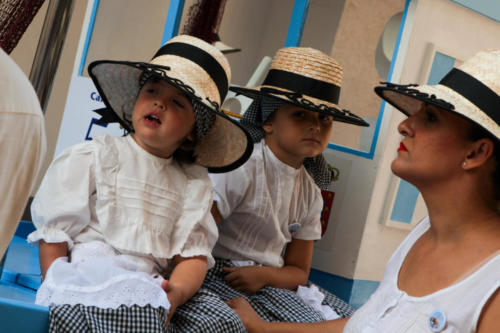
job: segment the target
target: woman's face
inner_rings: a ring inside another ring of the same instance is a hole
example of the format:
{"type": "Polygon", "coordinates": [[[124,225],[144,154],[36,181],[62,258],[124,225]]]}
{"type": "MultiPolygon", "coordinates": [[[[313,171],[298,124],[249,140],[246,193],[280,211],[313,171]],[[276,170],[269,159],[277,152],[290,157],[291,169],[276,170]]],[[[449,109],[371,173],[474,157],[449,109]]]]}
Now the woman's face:
{"type": "Polygon", "coordinates": [[[420,110],[400,123],[397,129],[404,137],[398,149],[398,155],[392,163],[391,168],[394,174],[417,186],[452,179],[462,168],[462,164],[466,157],[468,145],[472,142],[467,139],[467,135],[470,131],[471,125],[465,118],[453,113],[428,104],[422,103],[420,110]]]}

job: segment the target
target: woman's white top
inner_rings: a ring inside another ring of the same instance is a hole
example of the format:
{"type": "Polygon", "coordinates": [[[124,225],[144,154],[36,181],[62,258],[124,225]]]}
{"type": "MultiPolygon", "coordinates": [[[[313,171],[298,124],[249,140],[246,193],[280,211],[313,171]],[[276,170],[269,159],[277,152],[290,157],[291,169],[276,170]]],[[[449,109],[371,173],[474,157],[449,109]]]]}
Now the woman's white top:
{"type": "MultiPolygon", "coordinates": [[[[194,164],[188,165],[180,164],[171,158],[163,159],[146,152],[129,136],[118,138],[105,135],[96,137],[93,141],[78,144],[64,151],[50,166],[35,197],[31,208],[33,221],[37,229],[27,237],[29,242],[36,242],[41,239],[48,243],[68,242],[72,268],[65,267],[63,258],[53,263],[39,291],[39,295],[44,293],[44,287],[53,287],[64,295],[77,291],[84,294],[76,295],[92,304],[95,300],[91,296],[84,298],[87,292],[97,296],[106,291],[126,285],[125,281],[146,280],[157,289],[161,280],[155,275],[164,275],[168,270],[169,260],[176,255],[187,257],[202,255],[207,257],[209,268],[214,262],[211,252],[217,238],[217,227],[210,213],[213,192],[206,168],[194,164]],[[81,273],[80,277],[72,276],[81,273]]],[[[119,306],[120,299],[108,303],[99,301],[94,305],[119,306]]],[[[140,288],[131,288],[139,297],[146,292],[140,288]]],[[[60,295],[47,297],[64,303],[64,297],[60,295]]]]}
{"type": "Polygon", "coordinates": [[[254,145],[254,150],[249,160],[240,168],[224,174],[209,174],[215,189],[214,198],[223,220],[219,227],[219,238],[213,252],[215,257],[233,260],[252,260],[259,264],[276,267],[283,267],[282,253],[285,246],[292,238],[304,240],[315,240],[321,238],[321,229],[320,218],[323,202],[320,190],[303,166],[296,169],[280,161],[263,141],[254,145]]]}
{"type": "Polygon", "coordinates": [[[413,245],[429,228],[429,219],[427,218],[420,222],[402,243],[388,262],[383,278],[378,288],[366,303],[358,310],[348,322],[344,329],[344,333],[392,332],[396,333],[407,332],[458,332],[463,333],[475,332],[480,314],[486,302],[500,286],[500,254],[495,256],[466,278],[450,286],[423,297],[413,297],[398,289],[397,285],[400,268],[407,254],[413,245]]]}

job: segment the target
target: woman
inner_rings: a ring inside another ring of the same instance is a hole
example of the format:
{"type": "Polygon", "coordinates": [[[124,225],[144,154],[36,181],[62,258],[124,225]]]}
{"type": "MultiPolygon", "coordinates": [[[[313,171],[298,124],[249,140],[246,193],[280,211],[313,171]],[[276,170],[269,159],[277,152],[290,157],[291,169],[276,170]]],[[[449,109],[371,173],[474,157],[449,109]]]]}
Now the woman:
{"type": "Polygon", "coordinates": [[[384,276],[377,290],[370,298],[350,319],[312,324],[266,323],[261,321],[242,299],[229,301],[229,305],[239,313],[250,332],[414,332],[498,332],[500,328],[500,295],[500,214],[499,209],[500,185],[500,50],[478,53],[458,68],[454,68],[437,86],[398,85],[390,84],[375,88],[375,92],[409,117],[397,127],[403,138],[391,168],[395,174],[416,186],[423,196],[429,214],[407,237],[389,260],[384,276]]]}

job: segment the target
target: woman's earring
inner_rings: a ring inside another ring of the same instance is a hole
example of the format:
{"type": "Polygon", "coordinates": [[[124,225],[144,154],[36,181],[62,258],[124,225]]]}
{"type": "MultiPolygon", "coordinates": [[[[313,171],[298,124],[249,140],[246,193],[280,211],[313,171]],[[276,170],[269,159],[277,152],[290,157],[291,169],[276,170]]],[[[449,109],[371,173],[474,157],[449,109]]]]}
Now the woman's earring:
{"type": "Polygon", "coordinates": [[[465,160],[462,164],[462,167],[465,168],[467,164],[467,163],[465,160]]]}

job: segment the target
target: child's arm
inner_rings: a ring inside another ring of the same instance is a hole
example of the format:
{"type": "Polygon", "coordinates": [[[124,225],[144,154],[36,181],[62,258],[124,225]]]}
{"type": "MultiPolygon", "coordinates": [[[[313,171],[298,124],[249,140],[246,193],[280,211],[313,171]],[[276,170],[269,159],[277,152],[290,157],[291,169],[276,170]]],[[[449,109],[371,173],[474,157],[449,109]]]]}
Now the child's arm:
{"type": "Polygon", "coordinates": [[[204,256],[189,257],[185,258],[178,255],[173,258],[173,263],[175,266],[168,281],[167,280],[163,282],[162,286],[166,292],[171,306],[168,316],[168,322],[178,306],[182,305],[194,295],[200,288],[205,277],[207,269],[207,258],[204,256]]]}
{"type": "Polygon", "coordinates": [[[217,202],[215,201],[214,200],[211,209],[211,213],[217,225],[219,225],[222,220],[222,217],[219,211],[217,206],[217,202]]]}
{"type": "Polygon", "coordinates": [[[47,243],[41,239],[39,242],[39,257],[41,270],[42,278],[44,278],[47,271],[50,266],[56,259],[60,257],[64,257],[68,255],[68,246],[67,242],[55,243],[47,243]]]}
{"type": "Polygon", "coordinates": [[[279,268],[264,266],[230,267],[225,267],[224,270],[229,273],[226,276],[226,281],[234,288],[247,294],[252,294],[263,287],[268,286],[293,290],[307,282],[312,259],[313,245],[313,240],[305,240],[293,239],[288,245],[285,254],[283,267],[279,268]]]}
{"type": "Polygon", "coordinates": [[[285,333],[301,332],[299,333],[306,332],[310,333],[317,332],[324,332],[341,333],[348,320],[348,318],[312,323],[298,323],[276,322],[267,322],[260,318],[258,314],[253,309],[249,303],[244,298],[240,297],[238,298],[227,301],[227,304],[239,315],[243,322],[249,333],[266,333],[264,332],[274,333],[287,332],[285,333]]]}
{"type": "Polygon", "coordinates": [[[94,167],[94,150],[92,145],[88,143],[83,143],[69,148],[59,155],[51,164],[47,171],[33,200],[31,207],[31,214],[36,230],[27,236],[28,241],[39,245],[39,256],[41,272],[44,277],[51,264],[59,257],[66,257],[71,250],[74,238],[89,225],[91,217],[90,205],[89,201],[91,196],[95,192],[94,167]]]}

